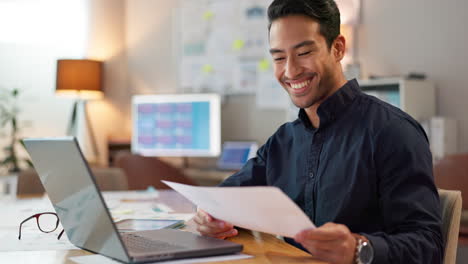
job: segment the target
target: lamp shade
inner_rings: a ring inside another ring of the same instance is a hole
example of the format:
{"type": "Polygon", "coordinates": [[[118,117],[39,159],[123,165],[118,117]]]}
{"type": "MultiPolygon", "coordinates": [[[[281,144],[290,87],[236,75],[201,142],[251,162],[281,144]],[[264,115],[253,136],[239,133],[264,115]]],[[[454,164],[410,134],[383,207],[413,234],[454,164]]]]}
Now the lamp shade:
{"type": "Polygon", "coordinates": [[[97,99],[103,97],[102,86],[102,62],[93,60],[79,59],[59,59],[57,63],[56,90],[56,94],[77,97],[84,99],[97,99]]]}

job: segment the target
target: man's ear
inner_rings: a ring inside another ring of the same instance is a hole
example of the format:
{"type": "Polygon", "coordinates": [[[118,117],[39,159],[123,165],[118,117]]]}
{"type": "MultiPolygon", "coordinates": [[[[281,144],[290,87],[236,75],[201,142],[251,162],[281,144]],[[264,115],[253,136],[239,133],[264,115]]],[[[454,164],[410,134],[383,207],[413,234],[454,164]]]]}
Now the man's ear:
{"type": "Polygon", "coordinates": [[[335,58],[337,62],[341,61],[343,58],[345,54],[346,50],[346,40],[344,36],[343,35],[339,35],[334,41],[332,45],[332,51],[335,58]]]}

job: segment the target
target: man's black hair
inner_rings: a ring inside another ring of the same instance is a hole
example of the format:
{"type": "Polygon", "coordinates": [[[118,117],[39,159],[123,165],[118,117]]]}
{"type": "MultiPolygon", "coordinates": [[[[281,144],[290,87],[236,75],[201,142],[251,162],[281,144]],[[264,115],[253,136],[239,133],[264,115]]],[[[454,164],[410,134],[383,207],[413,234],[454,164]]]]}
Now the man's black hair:
{"type": "Polygon", "coordinates": [[[320,33],[325,37],[328,47],[331,48],[333,42],[340,33],[340,12],[334,0],[274,0],[268,8],[268,14],[269,24],[268,29],[270,30],[272,23],[277,19],[291,15],[305,15],[317,21],[320,26],[320,33]]]}

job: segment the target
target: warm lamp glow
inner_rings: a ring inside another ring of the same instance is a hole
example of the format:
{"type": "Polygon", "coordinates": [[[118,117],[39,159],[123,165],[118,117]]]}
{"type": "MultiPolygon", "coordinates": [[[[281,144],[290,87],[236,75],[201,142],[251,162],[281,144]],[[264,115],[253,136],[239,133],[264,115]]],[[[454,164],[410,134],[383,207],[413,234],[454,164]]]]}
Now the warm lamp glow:
{"type": "Polygon", "coordinates": [[[57,61],[56,94],[74,98],[87,99],[98,99],[103,97],[102,86],[102,61],[86,60],[62,59],[57,61]]]}
{"type": "Polygon", "coordinates": [[[72,99],[79,98],[89,100],[102,99],[103,97],[103,93],[102,91],[98,91],[76,90],[56,90],[56,95],[61,96],[59,97],[74,98],[72,99]]]}

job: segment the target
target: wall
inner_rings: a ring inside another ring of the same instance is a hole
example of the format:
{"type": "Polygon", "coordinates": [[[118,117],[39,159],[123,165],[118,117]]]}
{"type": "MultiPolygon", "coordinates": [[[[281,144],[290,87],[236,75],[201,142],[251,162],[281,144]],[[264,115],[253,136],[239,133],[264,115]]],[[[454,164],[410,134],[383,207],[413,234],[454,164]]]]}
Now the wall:
{"type": "MultiPolygon", "coordinates": [[[[80,113],[78,138],[85,155],[93,162],[107,164],[107,139],[109,135],[129,135],[130,131],[125,124],[129,118],[125,105],[129,109],[126,74],[125,33],[125,0],[71,0],[66,2],[59,0],[36,1],[32,0],[1,2],[2,11],[0,21],[0,88],[19,88],[23,92],[19,102],[21,111],[19,118],[22,122],[22,137],[46,137],[65,136],[74,99],[55,97],[56,60],[60,58],[87,58],[105,61],[104,68],[104,84],[105,100],[88,102],[88,111],[97,140],[100,154],[97,160],[93,155],[82,113],[80,113]]],[[[0,146],[6,145],[6,137],[0,135],[0,146]]],[[[0,159],[5,155],[0,152],[0,159]]],[[[3,132],[9,132],[7,127],[3,132]]]]}
{"type": "Polygon", "coordinates": [[[468,10],[468,1],[460,0],[410,0],[399,0],[385,1],[363,0],[362,21],[361,31],[359,35],[359,43],[358,56],[362,64],[365,75],[371,74],[382,75],[403,75],[409,72],[424,72],[428,78],[435,81],[437,88],[437,111],[439,115],[452,117],[458,120],[458,140],[459,144],[458,151],[463,152],[468,152],[468,107],[466,103],[468,96],[468,87],[465,80],[468,75],[467,58],[468,36],[466,32],[466,10],[468,10]]]}
{"type": "MultiPolygon", "coordinates": [[[[180,1],[154,0],[126,0],[126,41],[128,60],[129,91],[133,94],[168,93],[175,93],[179,84],[178,64],[180,60],[179,53],[179,26],[177,16],[177,9],[180,5],[180,1]]],[[[254,140],[262,144],[286,119],[286,111],[278,110],[257,110],[255,106],[255,96],[230,96],[223,100],[222,113],[222,140],[254,140]]]]}
{"type": "Polygon", "coordinates": [[[174,39],[178,35],[174,31],[176,26],[174,22],[176,18],[173,15],[174,10],[178,7],[178,1],[154,0],[130,0],[126,2],[126,42],[128,58],[128,66],[129,88],[132,94],[165,93],[175,93],[178,85],[178,67],[177,46],[174,39]]]}
{"type": "Polygon", "coordinates": [[[251,95],[232,95],[224,98],[224,102],[222,106],[222,140],[227,141],[232,140],[237,141],[248,140],[252,140],[262,144],[284,123],[287,117],[286,115],[286,111],[275,109],[258,109],[256,106],[255,96],[251,95]]]}
{"type": "MultiPolygon", "coordinates": [[[[78,58],[84,56],[86,37],[87,17],[84,11],[87,7],[87,3],[82,0],[71,0],[66,3],[59,0],[45,0],[40,2],[33,0],[24,0],[20,1],[8,1],[0,2],[0,88],[9,89],[18,88],[21,92],[18,105],[20,110],[18,117],[20,121],[21,136],[40,137],[63,136],[66,132],[66,128],[71,114],[72,100],[64,98],[59,98],[54,95],[55,85],[56,59],[61,58],[78,58]]],[[[3,150],[7,140],[6,135],[0,135],[0,160],[6,156],[3,150]]],[[[1,134],[9,133],[10,127],[2,128],[1,134]]],[[[25,152],[20,148],[20,156],[26,156],[25,152]]]]}
{"type": "Polygon", "coordinates": [[[94,101],[88,102],[88,110],[93,128],[95,132],[99,151],[99,159],[96,161],[101,164],[107,164],[108,151],[107,146],[108,140],[123,137],[127,138],[130,136],[129,119],[130,119],[129,112],[130,107],[129,103],[130,93],[128,89],[127,64],[127,56],[125,42],[125,19],[126,15],[125,8],[125,0],[101,0],[97,1],[89,0],[88,14],[89,18],[88,39],[85,52],[87,58],[104,61],[103,86],[105,96],[103,100],[94,101]]]}

